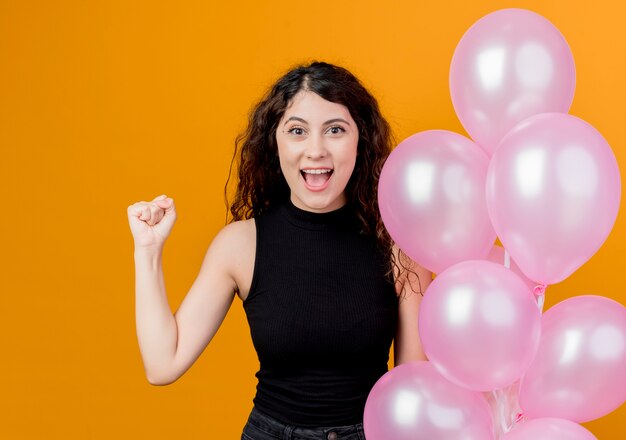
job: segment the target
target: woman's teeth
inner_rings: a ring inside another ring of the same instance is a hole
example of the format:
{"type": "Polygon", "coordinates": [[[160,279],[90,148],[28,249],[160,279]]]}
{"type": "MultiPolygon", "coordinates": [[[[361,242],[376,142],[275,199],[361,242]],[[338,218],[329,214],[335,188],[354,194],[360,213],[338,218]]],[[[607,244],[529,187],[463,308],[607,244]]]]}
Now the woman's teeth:
{"type": "Polygon", "coordinates": [[[329,173],[333,171],[330,169],[313,169],[311,170],[302,170],[303,173],[312,174],[318,174],[329,173]]]}
{"type": "Polygon", "coordinates": [[[312,186],[322,186],[330,177],[332,173],[333,169],[308,169],[306,170],[301,170],[303,177],[308,184],[312,186]]]}

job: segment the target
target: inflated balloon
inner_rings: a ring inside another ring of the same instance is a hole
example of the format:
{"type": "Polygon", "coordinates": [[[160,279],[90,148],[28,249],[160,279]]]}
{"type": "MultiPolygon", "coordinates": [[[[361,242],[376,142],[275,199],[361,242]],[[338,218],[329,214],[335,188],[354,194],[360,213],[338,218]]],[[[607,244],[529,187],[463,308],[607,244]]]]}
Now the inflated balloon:
{"type": "Polygon", "coordinates": [[[438,275],[426,290],[419,309],[418,330],[425,354],[442,375],[457,385],[476,391],[490,391],[510,385],[526,371],[536,352],[540,339],[541,317],[532,292],[518,276],[501,265],[486,261],[471,260],[456,264],[438,275]]]}
{"type": "Polygon", "coordinates": [[[381,377],[369,393],[364,410],[364,431],[368,440],[411,440],[418,439],[441,440],[494,440],[493,427],[489,406],[481,394],[461,388],[451,383],[441,376],[429,362],[417,361],[402,364],[394,368],[381,377]]]}
{"type": "Polygon", "coordinates": [[[449,79],[452,102],[461,123],[475,142],[491,155],[504,135],[517,123],[535,114],[547,112],[567,112],[572,104],[575,86],[575,65],[569,46],[560,32],[548,20],[533,12],[522,9],[504,9],[489,14],[477,21],[463,36],[457,46],[452,59],[449,79]]]}
{"type": "Polygon", "coordinates": [[[433,272],[438,273],[451,265],[467,259],[481,259],[487,256],[496,237],[487,212],[484,187],[489,158],[478,146],[466,137],[444,130],[429,130],[411,136],[400,143],[391,153],[382,169],[378,189],[378,200],[382,219],[388,232],[400,248],[416,262],[433,272]]]}
{"type": "Polygon", "coordinates": [[[608,237],[618,213],[621,195],[620,175],[616,159],[610,147],[599,132],[588,123],[572,115],[557,113],[546,113],[529,118],[517,125],[505,136],[491,159],[487,175],[486,195],[488,210],[494,228],[502,243],[527,277],[546,285],[561,282],[592,257],[608,237]]]}
{"type": "Polygon", "coordinates": [[[578,424],[568,420],[555,418],[540,418],[527,421],[518,425],[512,430],[503,436],[500,440],[598,440],[590,431],[578,424]]]}
{"type": "Polygon", "coordinates": [[[523,377],[520,386],[520,405],[527,418],[550,417],[564,418],[580,423],[602,417],[622,405],[626,399],[626,308],[614,300],[600,296],[587,295],[570,298],[550,308],[543,316],[541,341],[536,357],[523,377]]]}
{"type": "MultiPolygon", "coordinates": [[[[494,245],[488,256],[487,255],[486,260],[498,264],[505,265],[505,250],[502,246],[494,245]]],[[[523,280],[530,290],[534,290],[538,283],[527,278],[520,269],[513,259],[509,257],[509,268],[517,275],[523,280]]]]}

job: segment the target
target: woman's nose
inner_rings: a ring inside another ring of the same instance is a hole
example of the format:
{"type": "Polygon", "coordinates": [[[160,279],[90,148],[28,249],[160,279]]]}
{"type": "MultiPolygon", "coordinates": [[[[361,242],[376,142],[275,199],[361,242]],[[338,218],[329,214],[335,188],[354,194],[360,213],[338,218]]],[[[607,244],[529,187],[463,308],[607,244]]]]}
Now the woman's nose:
{"type": "Polygon", "coordinates": [[[327,152],[324,142],[323,136],[316,135],[318,136],[312,136],[307,143],[305,154],[307,158],[321,158],[326,156],[327,152]]]}

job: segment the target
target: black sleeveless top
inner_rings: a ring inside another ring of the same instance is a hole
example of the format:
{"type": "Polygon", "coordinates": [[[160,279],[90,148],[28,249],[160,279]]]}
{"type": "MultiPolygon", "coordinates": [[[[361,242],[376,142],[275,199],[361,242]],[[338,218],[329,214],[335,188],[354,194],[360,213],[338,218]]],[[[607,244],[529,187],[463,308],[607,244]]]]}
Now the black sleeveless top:
{"type": "Polygon", "coordinates": [[[284,423],[305,427],[336,426],[361,423],[368,394],[378,379],[388,371],[389,350],[394,337],[398,316],[398,300],[393,284],[384,276],[389,260],[377,250],[375,239],[360,233],[357,217],[349,204],[329,213],[315,213],[298,209],[289,200],[256,218],[257,242],[254,271],[250,291],[243,305],[250,328],[252,340],[260,362],[257,390],[253,403],[260,410],[284,423]]]}

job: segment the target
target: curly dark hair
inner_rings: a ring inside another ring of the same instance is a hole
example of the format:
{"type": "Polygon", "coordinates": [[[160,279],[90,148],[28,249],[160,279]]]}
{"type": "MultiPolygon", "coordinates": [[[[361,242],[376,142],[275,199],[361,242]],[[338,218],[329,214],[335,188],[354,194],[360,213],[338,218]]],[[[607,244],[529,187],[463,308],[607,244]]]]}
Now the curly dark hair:
{"type": "Polygon", "coordinates": [[[311,91],[328,101],[344,105],[357,125],[359,135],[355,168],[345,190],[347,201],[353,205],[360,223],[361,233],[374,236],[380,251],[389,256],[388,278],[393,281],[394,267],[399,275],[407,268],[408,257],[400,250],[398,262],[393,251],[394,243],[383,224],[379,210],[377,196],[378,183],[381,170],[395,142],[390,126],[381,113],[377,101],[354,75],[344,68],[324,62],[314,61],[308,64],[299,65],[289,70],[271,87],[249,113],[247,129],[237,136],[229,175],[224,189],[225,203],[232,216],[231,222],[258,216],[272,207],[285,201],[290,195],[290,190],[280,168],[276,135],[277,126],[295,95],[302,90],[311,91]],[[227,194],[233,166],[238,158],[238,182],[233,202],[229,204],[227,194]]]}

